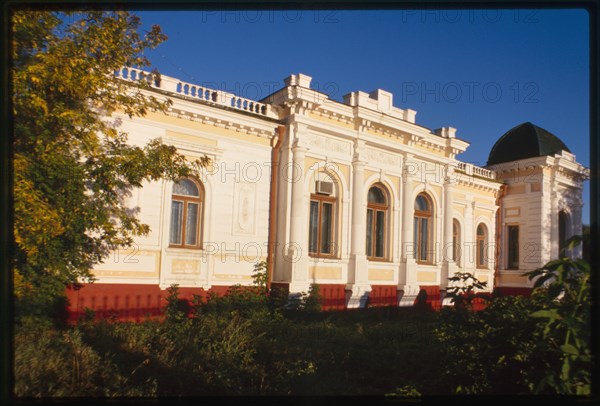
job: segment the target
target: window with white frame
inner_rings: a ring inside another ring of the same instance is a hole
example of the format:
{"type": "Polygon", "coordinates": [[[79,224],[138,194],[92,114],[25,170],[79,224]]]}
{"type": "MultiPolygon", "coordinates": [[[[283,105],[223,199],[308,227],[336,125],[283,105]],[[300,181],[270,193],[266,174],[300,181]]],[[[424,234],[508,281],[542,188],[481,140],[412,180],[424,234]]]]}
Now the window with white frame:
{"type": "Polygon", "coordinates": [[[201,248],[202,211],[203,193],[202,185],[194,179],[190,178],[185,178],[173,183],[172,194],[169,244],[171,247],[192,248],[201,248]]]}

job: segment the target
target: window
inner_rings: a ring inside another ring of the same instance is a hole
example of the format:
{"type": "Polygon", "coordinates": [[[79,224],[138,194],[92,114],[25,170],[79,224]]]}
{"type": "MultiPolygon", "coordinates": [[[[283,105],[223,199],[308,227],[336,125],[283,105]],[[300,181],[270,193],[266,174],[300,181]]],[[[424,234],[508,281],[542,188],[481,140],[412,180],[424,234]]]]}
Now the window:
{"type": "Polygon", "coordinates": [[[366,238],[366,254],[369,260],[382,260],[386,258],[386,243],[387,233],[386,228],[388,206],[386,194],[380,185],[375,185],[369,189],[368,196],[367,215],[366,238]]]}
{"type": "Polygon", "coordinates": [[[309,235],[309,255],[316,257],[332,257],[336,255],[334,234],[335,226],[335,206],[336,198],[317,194],[312,194],[310,202],[309,235]]]}
{"type": "Polygon", "coordinates": [[[519,269],[519,226],[515,225],[509,225],[507,230],[508,238],[508,258],[507,269],[519,269]]]}
{"type": "Polygon", "coordinates": [[[477,242],[476,246],[477,251],[476,256],[476,262],[477,268],[487,268],[487,251],[486,253],[487,245],[487,229],[485,225],[479,224],[476,231],[477,237],[477,242]]]}
{"type": "Polygon", "coordinates": [[[458,266],[460,263],[461,249],[460,226],[459,222],[454,218],[452,225],[452,232],[453,230],[452,239],[452,259],[458,266]]]}
{"type": "Polygon", "coordinates": [[[170,228],[170,236],[169,240],[170,246],[186,248],[200,248],[201,244],[202,191],[201,186],[194,180],[187,178],[178,181],[174,183],[172,191],[171,219],[170,228]]]}
{"type": "Polygon", "coordinates": [[[414,244],[415,248],[414,252],[414,256],[418,263],[432,263],[431,248],[431,241],[433,214],[431,201],[427,195],[422,193],[417,196],[415,201],[414,228],[414,244]]]}
{"type": "Polygon", "coordinates": [[[558,219],[559,241],[559,257],[566,256],[566,252],[563,252],[566,246],[567,234],[567,215],[564,211],[560,211],[558,215],[558,219]]]}

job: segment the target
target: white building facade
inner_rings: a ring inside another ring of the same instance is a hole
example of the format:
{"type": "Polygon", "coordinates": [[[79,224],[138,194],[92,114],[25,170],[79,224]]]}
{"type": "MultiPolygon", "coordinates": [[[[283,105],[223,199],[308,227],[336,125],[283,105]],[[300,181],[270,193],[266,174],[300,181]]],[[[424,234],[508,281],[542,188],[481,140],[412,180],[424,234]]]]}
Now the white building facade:
{"type": "MultiPolygon", "coordinates": [[[[157,312],[164,304],[167,288],[176,283],[184,297],[211,292],[223,295],[232,284],[251,285],[254,264],[267,260],[271,285],[293,293],[307,292],[311,284],[318,284],[327,308],[351,308],[378,305],[412,306],[421,293],[433,307],[441,305],[448,280],[456,271],[468,272],[487,283],[488,289],[529,290],[532,284],[521,273],[537,268],[558,255],[559,247],[568,236],[581,233],[582,181],[589,175],[559,139],[536,126],[520,128],[518,134],[506,133],[493,149],[487,169],[458,161],[456,157],[470,145],[457,137],[453,127],[431,130],[415,123],[416,111],[394,107],[392,94],[380,89],[370,92],[351,92],[340,103],[311,88],[311,77],[299,73],[285,79],[283,88],[259,102],[165,77],[147,92],[174,101],[168,114],[150,113],[142,118],[120,117],[131,142],[142,145],[155,138],[174,146],[189,159],[207,156],[212,162],[199,177],[172,182],[152,182],[135,191],[128,201],[151,230],[148,236],[137,238],[135,246],[117,251],[94,269],[97,281],[69,293],[72,313],[80,313],[86,308],[134,319],[157,312]],[[545,148],[530,148],[522,159],[507,161],[503,148],[510,148],[511,139],[525,136],[548,142],[545,148]]],[[[120,80],[136,81],[142,72],[126,68],[118,74],[120,80]]]]}

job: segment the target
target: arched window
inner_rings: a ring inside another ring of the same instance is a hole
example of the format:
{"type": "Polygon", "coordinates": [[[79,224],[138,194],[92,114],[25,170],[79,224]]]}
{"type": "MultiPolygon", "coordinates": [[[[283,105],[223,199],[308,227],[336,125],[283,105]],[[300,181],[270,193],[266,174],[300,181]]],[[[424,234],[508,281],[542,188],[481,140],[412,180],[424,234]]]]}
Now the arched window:
{"type": "Polygon", "coordinates": [[[335,183],[331,177],[324,173],[320,173],[315,183],[315,187],[310,199],[309,228],[309,255],[313,257],[333,257],[337,256],[336,227],[336,212],[337,200],[335,183]]]}
{"type": "Polygon", "coordinates": [[[201,184],[190,178],[185,178],[174,183],[172,190],[171,221],[170,224],[170,236],[169,240],[170,246],[186,248],[201,248],[201,234],[202,200],[203,196],[201,184]]]}
{"type": "Polygon", "coordinates": [[[477,241],[476,248],[477,246],[476,259],[476,264],[477,268],[487,268],[487,254],[486,250],[487,244],[487,227],[483,224],[479,224],[476,231],[477,237],[477,241]]]}
{"type": "Polygon", "coordinates": [[[452,228],[453,233],[452,236],[452,260],[458,265],[460,265],[461,253],[461,236],[460,223],[455,219],[453,219],[452,228]]]}
{"type": "Polygon", "coordinates": [[[382,260],[386,258],[387,232],[387,221],[389,205],[388,204],[386,194],[381,185],[374,185],[369,189],[368,196],[367,215],[366,238],[366,254],[368,259],[377,260],[382,260]]]}
{"type": "Polygon", "coordinates": [[[415,201],[414,212],[414,243],[415,245],[414,256],[418,263],[432,263],[432,252],[431,248],[432,244],[433,214],[433,207],[430,199],[426,194],[422,193],[417,196],[415,201]]]}
{"type": "Polygon", "coordinates": [[[567,230],[568,218],[565,212],[561,210],[558,214],[558,219],[559,241],[559,257],[563,257],[567,255],[563,251],[566,246],[566,241],[568,237],[567,234],[567,230]]]}

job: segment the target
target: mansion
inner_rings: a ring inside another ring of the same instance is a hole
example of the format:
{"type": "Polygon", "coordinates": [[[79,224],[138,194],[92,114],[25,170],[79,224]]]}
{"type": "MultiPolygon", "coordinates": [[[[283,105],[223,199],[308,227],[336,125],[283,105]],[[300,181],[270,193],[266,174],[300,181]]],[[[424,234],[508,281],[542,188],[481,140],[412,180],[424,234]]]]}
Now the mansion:
{"type": "MultiPolygon", "coordinates": [[[[258,102],[223,91],[213,90],[164,76],[144,93],[173,101],[168,114],[152,112],[141,118],[117,114],[130,142],[141,146],[155,138],[174,146],[190,160],[207,156],[211,161],[199,177],[147,183],[126,199],[151,231],[147,236],[137,237],[134,246],[115,251],[93,270],[97,281],[68,292],[71,312],[80,314],[85,308],[135,319],[157,312],[164,305],[168,287],[176,283],[183,298],[210,293],[223,294],[232,284],[251,285],[255,263],[267,261],[270,286],[287,290],[291,294],[307,292],[312,284],[318,284],[326,308],[339,309],[381,305],[412,306],[420,294],[434,307],[444,304],[444,293],[454,272],[468,272],[503,294],[525,294],[534,286],[522,273],[536,269],[557,256],[568,236],[582,233],[582,188],[589,174],[559,138],[532,123],[524,123],[505,132],[491,149],[486,167],[479,167],[456,159],[470,144],[456,136],[456,128],[428,129],[416,123],[416,111],[395,107],[392,93],[379,89],[370,92],[356,91],[345,95],[341,103],[311,88],[311,76],[295,74],[286,78],[281,89],[258,102]]],[[[117,73],[119,80],[135,82],[144,78],[144,71],[125,69],[117,73]]],[[[580,248],[569,254],[580,255],[580,248]]]]}

